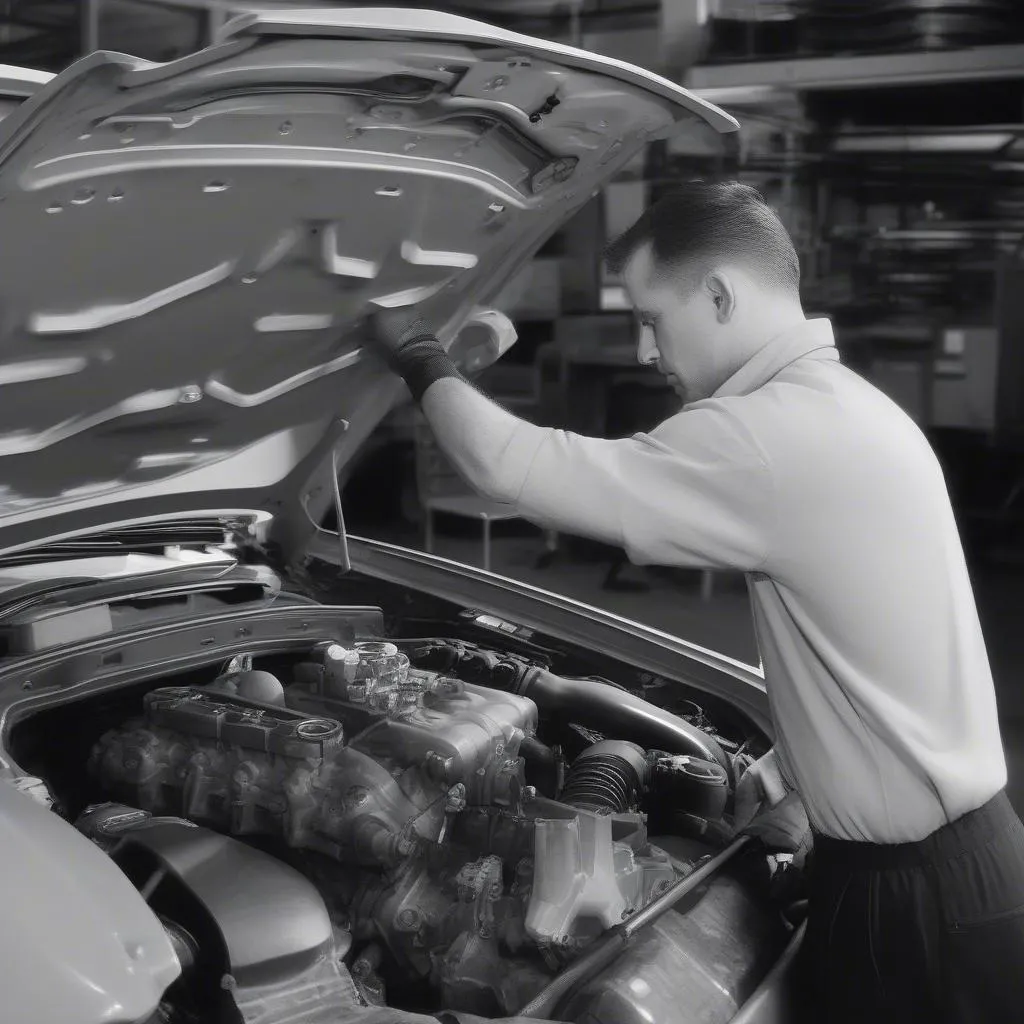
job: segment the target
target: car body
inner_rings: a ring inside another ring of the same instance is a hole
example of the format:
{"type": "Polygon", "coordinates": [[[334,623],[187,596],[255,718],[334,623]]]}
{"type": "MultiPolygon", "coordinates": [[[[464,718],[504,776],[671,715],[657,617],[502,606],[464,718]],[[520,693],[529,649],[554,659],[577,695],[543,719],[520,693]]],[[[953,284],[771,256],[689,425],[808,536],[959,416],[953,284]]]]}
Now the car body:
{"type": "Polygon", "coordinates": [[[5,1016],[41,1024],[528,1019],[635,1022],[782,1021],[799,934],[771,894],[766,856],[727,842],[732,790],[745,753],[767,751],[772,729],[760,670],[635,623],[488,572],[346,533],[337,479],[381,421],[408,393],[365,344],[369,311],[418,304],[467,373],[489,363],[515,340],[514,327],[486,304],[521,263],[649,140],[694,125],[730,132],[734,120],[676,86],[631,66],[434,12],[374,10],[260,12],[235,19],[215,47],[167,65],[96,52],[50,81],[10,70],[0,85],[16,104],[0,127],[0,208],[3,314],[0,420],[0,817],[5,833],[3,980],[5,1016]],[[321,527],[333,508],[340,530],[321,527]]]}

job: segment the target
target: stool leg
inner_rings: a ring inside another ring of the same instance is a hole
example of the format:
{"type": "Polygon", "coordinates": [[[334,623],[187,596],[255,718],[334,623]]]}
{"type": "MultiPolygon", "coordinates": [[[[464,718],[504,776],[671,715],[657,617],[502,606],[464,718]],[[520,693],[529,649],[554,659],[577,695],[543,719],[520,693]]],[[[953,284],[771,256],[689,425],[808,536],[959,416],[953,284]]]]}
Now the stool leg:
{"type": "Polygon", "coordinates": [[[483,522],[484,566],[485,571],[490,571],[491,565],[491,523],[489,519],[485,518],[483,522]]]}
{"type": "Polygon", "coordinates": [[[705,569],[701,574],[701,597],[702,601],[707,602],[711,600],[712,596],[714,580],[714,572],[705,569]]]}
{"type": "Polygon", "coordinates": [[[433,553],[434,543],[434,519],[432,509],[428,508],[425,511],[425,549],[427,553],[433,553]]]}

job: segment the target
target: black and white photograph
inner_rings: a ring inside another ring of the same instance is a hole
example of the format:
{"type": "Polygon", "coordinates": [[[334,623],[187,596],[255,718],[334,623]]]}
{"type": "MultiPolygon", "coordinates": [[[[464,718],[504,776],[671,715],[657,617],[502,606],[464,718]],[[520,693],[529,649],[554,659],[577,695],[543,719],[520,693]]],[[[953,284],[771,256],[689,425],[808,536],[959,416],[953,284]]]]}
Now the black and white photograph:
{"type": "Polygon", "coordinates": [[[0,0],[0,1024],[1014,1024],[1024,1015],[1024,2],[986,0],[0,0]]]}

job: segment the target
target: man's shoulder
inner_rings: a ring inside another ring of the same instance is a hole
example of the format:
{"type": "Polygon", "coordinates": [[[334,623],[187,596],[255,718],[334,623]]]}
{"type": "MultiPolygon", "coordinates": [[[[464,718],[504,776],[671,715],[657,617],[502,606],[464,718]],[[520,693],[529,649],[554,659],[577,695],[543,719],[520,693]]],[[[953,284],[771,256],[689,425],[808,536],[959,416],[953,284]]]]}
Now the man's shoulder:
{"type": "Polygon", "coordinates": [[[766,453],[757,435],[756,418],[751,415],[754,409],[742,398],[725,397],[707,399],[692,403],[662,422],[644,437],[674,449],[688,450],[698,447],[721,453],[722,459],[766,461],[766,453]]]}

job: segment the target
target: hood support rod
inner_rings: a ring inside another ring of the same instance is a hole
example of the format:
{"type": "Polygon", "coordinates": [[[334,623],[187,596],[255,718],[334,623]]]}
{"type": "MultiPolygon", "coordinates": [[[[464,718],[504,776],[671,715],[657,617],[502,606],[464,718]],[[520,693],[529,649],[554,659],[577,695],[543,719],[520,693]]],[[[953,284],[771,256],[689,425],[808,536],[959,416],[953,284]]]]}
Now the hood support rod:
{"type": "MultiPolygon", "coordinates": [[[[348,548],[347,535],[342,505],[340,489],[337,444],[332,448],[331,463],[331,485],[337,524],[337,531],[339,546],[340,561],[339,574],[344,575],[351,571],[351,561],[348,548]]],[[[345,430],[348,426],[348,421],[343,421],[345,430]]]]}

